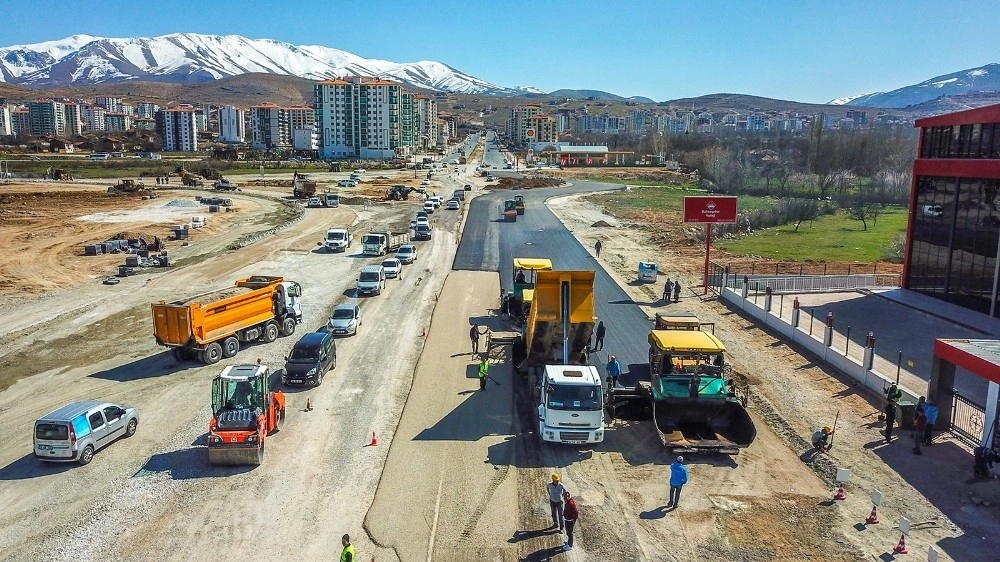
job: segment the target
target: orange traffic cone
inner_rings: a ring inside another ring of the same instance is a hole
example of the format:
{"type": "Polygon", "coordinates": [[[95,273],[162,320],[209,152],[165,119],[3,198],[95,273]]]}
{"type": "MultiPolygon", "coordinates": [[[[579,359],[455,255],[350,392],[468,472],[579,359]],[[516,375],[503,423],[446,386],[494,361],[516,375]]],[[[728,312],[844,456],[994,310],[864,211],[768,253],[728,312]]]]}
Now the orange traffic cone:
{"type": "Polygon", "coordinates": [[[909,553],[905,543],[905,535],[902,533],[898,543],[895,548],[894,546],[893,553],[896,554],[904,554],[909,553]]]}
{"type": "Polygon", "coordinates": [[[877,506],[873,505],[873,509],[871,511],[870,515],[865,519],[866,524],[876,524],[880,522],[877,515],[877,506]]]}
{"type": "Polygon", "coordinates": [[[308,399],[307,397],[307,403],[305,409],[305,411],[310,411],[313,409],[311,405],[311,399],[308,399]]]}
{"type": "Polygon", "coordinates": [[[370,443],[369,446],[373,446],[371,447],[377,446],[378,442],[377,441],[375,432],[372,433],[372,438],[370,443]]]}
{"type": "Polygon", "coordinates": [[[843,500],[847,498],[847,495],[844,487],[844,483],[840,483],[838,489],[833,497],[834,500],[843,500]]]}

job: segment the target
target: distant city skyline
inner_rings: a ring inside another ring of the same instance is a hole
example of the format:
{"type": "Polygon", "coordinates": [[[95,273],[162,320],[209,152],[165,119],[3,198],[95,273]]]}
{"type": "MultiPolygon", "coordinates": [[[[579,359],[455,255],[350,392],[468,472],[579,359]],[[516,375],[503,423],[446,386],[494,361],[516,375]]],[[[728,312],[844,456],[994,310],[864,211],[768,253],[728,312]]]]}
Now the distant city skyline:
{"type": "Polygon", "coordinates": [[[361,56],[398,62],[437,61],[502,87],[532,86],[548,92],[562,88],[602,90],[623,96],[643,96],[659,101],[717,93],[737,93],[820,104],[835,98],[896,89],[937,76],[1000,61],[1000,37],[993,28],[1000,19],[1000,3],[975,0],[958,3],[901,0],[827,2],[776,0],[759,4],[713,1],[691,4],[639,0],[618,5],[594,0],[482,3],[435,0],[409,5],[383,0],[321,4],[310,2],[206,2],[148,0],[140,5],[114,8],[57,0],[42,4],[20,0],[1,0],[5,22],[0,47],[57,40],[76,34],[110,37],[158,36],[175,33],[235,34],[302,45],[324,45],[361,56]]]}

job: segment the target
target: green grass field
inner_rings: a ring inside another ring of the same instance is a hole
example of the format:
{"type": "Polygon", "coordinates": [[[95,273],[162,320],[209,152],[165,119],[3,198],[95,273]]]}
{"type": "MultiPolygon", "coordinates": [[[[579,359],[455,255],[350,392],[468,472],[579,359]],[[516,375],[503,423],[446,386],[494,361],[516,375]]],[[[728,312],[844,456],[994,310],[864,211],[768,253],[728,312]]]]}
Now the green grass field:
{"type": "MultiPolygon", "coordinates": [[[[842,213],[824,216],[817,220],[802,223],[796,233],[793,225],[786,225],[758,231],[750,235],[732,239],[714,239],[712,245],[735,254],[760,257],[783,261],[858,262],[874,262],[882,259],[888,246],[901,233],[905,232],[907,217],[906,209],[901,207],[887,207],[879,216],[877,223],[868,222],[868,231],[863,230],[862,223],[842,213]]],[[[622,192],[595,194],[588,199],[600,205],[613,215],[634,217],[644,212],[676,214],[678,223],[681,219],[683,196],[703,194],[692,184],[687,186],[669,187],[641,187],[622,192]]],[[[777,197],[739,196],[738,206],[741,211],[772,208],[779,204],[777,197]]]]}
{"type": "Polygon", "coordinates": [[[869,220],[867,231],[863,230],[862,223],[842,213],[824,216],[814,221],[802,223],[796,233],[793,225],[785,225],[759,231],[751,235],[733,239],[716,240],[713,245],[736,254],[759,256],[781,261],[874,262],[882,259],[886,248],[896,236],[906,231],[907,211],[900,207],[888,207],[880,215],[876,225],[869,220]]]}

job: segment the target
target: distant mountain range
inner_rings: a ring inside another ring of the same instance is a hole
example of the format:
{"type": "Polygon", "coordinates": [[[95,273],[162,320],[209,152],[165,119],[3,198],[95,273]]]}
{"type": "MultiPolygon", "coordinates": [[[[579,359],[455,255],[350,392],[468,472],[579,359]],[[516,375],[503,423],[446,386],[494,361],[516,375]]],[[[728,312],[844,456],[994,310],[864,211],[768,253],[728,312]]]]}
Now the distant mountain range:
{"type": "Polygon", "coordinates": [[[932,78],[921,83],[903,87],[889,92],[879,92],[836,98],[828,103],[835,105],[848,105],[899,109],[908,108],[946,96],[953,96],[973,93],[1000,92],[1000,64],[993,63],[982,66],[932,78]]]}

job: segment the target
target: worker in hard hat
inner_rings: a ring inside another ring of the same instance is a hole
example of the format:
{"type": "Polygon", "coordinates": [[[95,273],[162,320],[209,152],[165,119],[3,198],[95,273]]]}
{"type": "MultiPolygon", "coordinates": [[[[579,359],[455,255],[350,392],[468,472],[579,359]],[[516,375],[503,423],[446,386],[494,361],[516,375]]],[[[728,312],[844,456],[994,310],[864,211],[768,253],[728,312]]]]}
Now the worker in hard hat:
{"type": "Polygon", "coordinates": [[[558,527],[561,532],[564,528],[564,500],[563,496],[567,491],[564,485],[561,483],[559,474],[553,473],[551,476],[551,481],[545,486],[549,497],[552,520],[552,528],[558,527]]]}
{"type": "Polygon", "coordinates": [[[824,426],[824,427],[815,431],[812,437],[812,446],[819,452],[824,453],[828,451],[830,447],[830,436],[833,436],[834,430],[829,426],[824,426]]]}

